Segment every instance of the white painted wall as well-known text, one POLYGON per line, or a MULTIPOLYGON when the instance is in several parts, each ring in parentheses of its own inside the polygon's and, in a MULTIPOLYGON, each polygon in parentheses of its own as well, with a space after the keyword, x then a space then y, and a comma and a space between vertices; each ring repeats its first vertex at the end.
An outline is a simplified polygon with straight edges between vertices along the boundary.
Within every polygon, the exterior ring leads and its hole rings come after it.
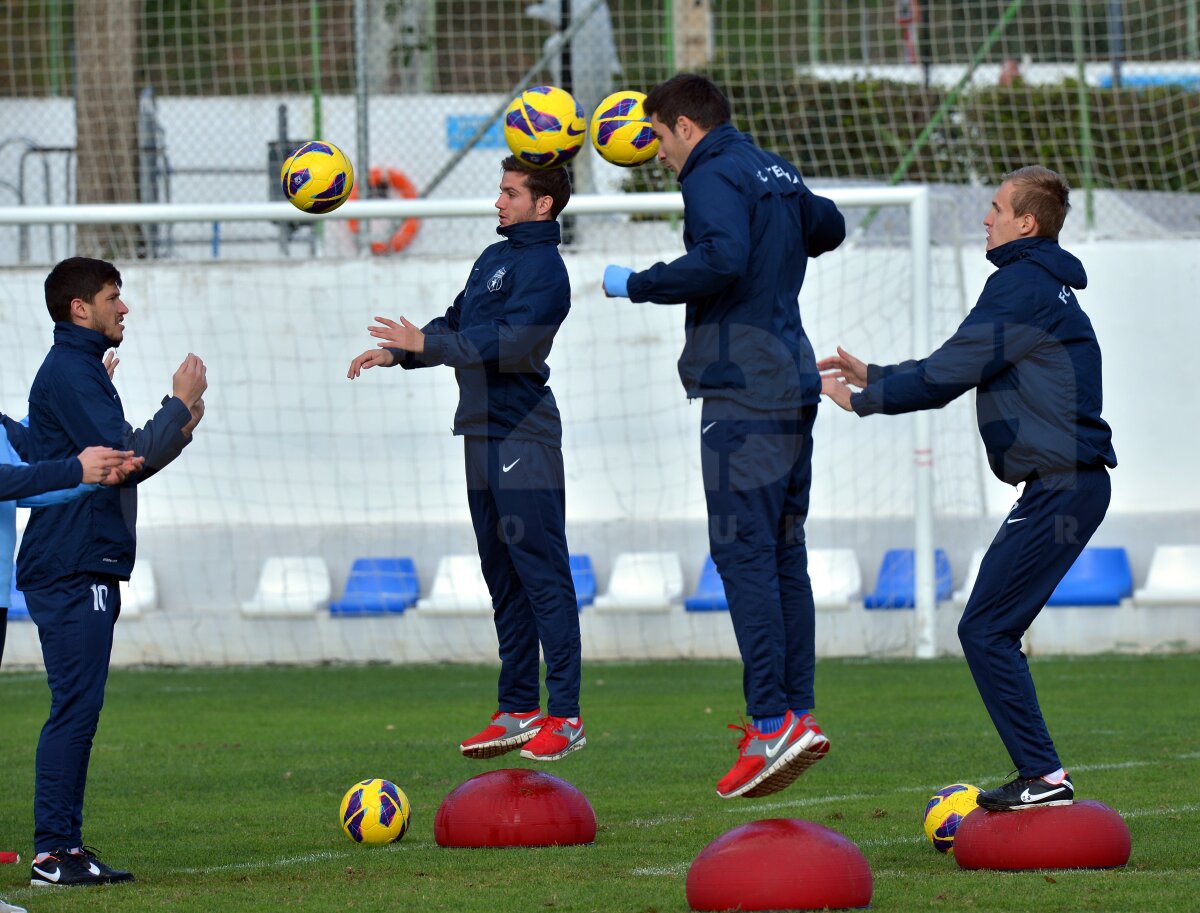
MULTIPOLYGON (((419 258, 286 264, 125 265, 125 297, 131 309, 117 379, 129 420, 138 425, 153 413, 178 362, 191 350, 207 360, 210 382, 206 418, 184 459, 146 486, 141 525, 388 523, 401 511, 407 521, 456 522, 466 517, 459 443, 448 434, 458 394, 451 369, 375 370, 352 382, 345 376, 350 359, 373 343, 364 330, 376 314, 424 321, 445 309, 470 269, 470 261, 419 258)), ((551 353, 552 383, 563 414, 570 517, 580 520, 702 519, 697 441, 698 405, 688 405, 674 370, 682 337, 682 309, 605 299, 598 280, 612 253, 567 254, 574 292, 573 310, 551 353)), ((1090 288, 1080 296, 1095 325, 1105 356, 1106 418, 1113 427, 1120 466, 1114 477, 1113 512, 1200 512, 1192 455, 1200 448, 1198 393, 1190 371, 1200 320, 1193 298, 1200 281, 1200 242, 1084 243, 1074 248, 1092 274, 1090 288)), ((818 259, 802 298, 806 324, 819 352, 831 352, 838 343, 871 360, 889 361, 911 356, 906 303, 891 298, 907 279, 895 262, 903 253, 863 250, 818 259)), ((858 419, 827 405, 819 414, 813 517, 866 518, 907 515, 912 507, 908 417, 858 419)), ((50 323, 41 298, 45 268, 0 270, 0 406, 17 415, 50 340, 50 323)), ((1006 511, 1014 493, 982 469, 969 395, 936 414, 939 511, 966 516, 1006 511)), ((972 302, 990 268, 979 251, 967 251, 962 259, 972 302)), ((640 267, 677 252, 668 246, 641 252, 633 242, 626 261, 640 267)), ((953 308, 938 313, 938 339, 951 332, 959 316, 953 308)), ((938 250, 934 277, 949 275, 954 251, 938 250)))

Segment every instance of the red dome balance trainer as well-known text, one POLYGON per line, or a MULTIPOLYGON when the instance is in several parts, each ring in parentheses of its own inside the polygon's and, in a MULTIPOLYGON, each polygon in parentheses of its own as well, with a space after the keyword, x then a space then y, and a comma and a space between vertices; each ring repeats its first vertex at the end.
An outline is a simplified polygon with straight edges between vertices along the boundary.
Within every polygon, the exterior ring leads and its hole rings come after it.
POLYGON ((439 806, 434 823, 434 837, 440 847, 544 846, 586 844, 594 841, 597 827, 594 811, 585 796, 573 785, 555 776, 527 769, 500 769, 475 776, 450 792, 439 806))
POLYGON ((815 823, 796 819, 767 819, 739 826, 718 837, 699 853, 688 872, 686 890, 689 907, 697 911, 846 909, 868 906, 872 897, 873 879, 867 859, 852 841, 835 831, 815 823))
POLYGON ((1128 827, 1116 811, 1097 801, 1083 800, 1069 805, 996 812, 979 809, 965 817, 957 829, 954 856, 963 869, 1020 870, 1088 868, 1111 868, 1125 865, 1130 857, 1131 843, 1128 827))

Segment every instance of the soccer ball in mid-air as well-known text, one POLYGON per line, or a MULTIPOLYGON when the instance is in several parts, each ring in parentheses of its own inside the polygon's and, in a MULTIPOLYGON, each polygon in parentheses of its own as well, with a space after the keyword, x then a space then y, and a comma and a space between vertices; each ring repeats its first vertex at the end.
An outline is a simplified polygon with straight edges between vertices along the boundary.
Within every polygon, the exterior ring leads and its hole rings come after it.
POLYGON ((410 803, 404 792, 388 780, 374 778, 356 784, 347 791, 341 803, 340 818, 343 830, 354 842, 370 844, 384 844, 401 840, 408 828, 411 811, 410 803))
POLYGON ((660 143, 653 133, 643 109, 645 94, 638 91, 626 90, 616 92, 605 98, 596 109, 592 117, 590 129, 591 142, 602 157, 610 163, 625 167, 640 165, 656 156, 660 143))
POLYGON ((925 809, 924 818, 924 832, 934 847, 940 852, 952 854, 956 831, 964 818, 978 807, 977 802, 980 791, 977 787, 967 784, 953 784, 937 791, 930 799, 925 809))
POLYGON ((281 182, 285 198, 300 210, 313 213, 327 213, 337 208, 349 197, 354 181, 353 168, 347 156, 337 147, 330 143, 319 141, 310 141, 301 145, 284 161, 281 171, 281 182))
POLYGON ((570 93, 554 86, 538 86, 524 91, 511 102, 504 115, 504 137, 511 151, 524 163, 534 168, 548 168, 564 164, 576 155, 582 146, 586 132, 586 123, 583 110, 570 93))

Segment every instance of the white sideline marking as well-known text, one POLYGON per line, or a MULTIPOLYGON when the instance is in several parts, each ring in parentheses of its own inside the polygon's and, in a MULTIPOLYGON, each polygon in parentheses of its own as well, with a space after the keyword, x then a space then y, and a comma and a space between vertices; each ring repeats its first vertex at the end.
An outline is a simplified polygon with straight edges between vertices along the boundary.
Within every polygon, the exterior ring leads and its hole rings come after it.
POLYGON ((681 863, 665 867, 656 867, 638 868, 631 870, 631 874, 636 876, 659 877, 676 877, 684 875, 690 867, 690 863, 681 863))
MULTIPOLYGON (((351 858, 359 853, 355 850, 337 852, 325 851, 290 857, 249 861, 197 868, 187 868, 166 870, 171 874, 200 875, 250 869, 274 869, 328 860, 351 858)), ((426 847, 434 845, 426 841, 403 845, 398 843, 376 849, 388 852, 394 852, 402 850, 406 847, 426 847)))
POLYGON ((872 798, 869 794, 846 794, 848 795, 812 797, 786 801, 778 801, 751 805, 739 804, 726 808, 727 812, 743 812, 749 810, 754 812, 778 809, 819 805, 828 803, 872 798))
POLYGON ((1147 817, 1153 815, 1162 815, 1191 813, 1200 811, 1200 805, 1194 804, 1187 805, 1153 808, 1119 812, 1123 818, 1128 818, 1147 817))
POLYGON ((690 821, 695 819, 696 815, 664 815, 652 818, 640 818, 632 819, 626 824, 630 827, 635 828, 645 828, 656 827, 665 824, 680 823, 690 821))
MULTIPOLYGON (((1109 763, 1072 765, 1068 768, 1069 772, 1081 771, 1085 772, 1128 769, 1155 765, 1163 763, 1167 760, 1179 761, 1200 759, 1200 752, 1191 752, 1176 755, 1169 759, 1147 760, 1139 760, 1109 763)), ((920 792, 927 791, 931 793, 941 788, 941 786, 913 786, 909 787, 898 787, 894 792, 920 792)), ((985 782, 994 778, 994 774, 987 774, 965 779, 960 782, 973 783, 985 782)))

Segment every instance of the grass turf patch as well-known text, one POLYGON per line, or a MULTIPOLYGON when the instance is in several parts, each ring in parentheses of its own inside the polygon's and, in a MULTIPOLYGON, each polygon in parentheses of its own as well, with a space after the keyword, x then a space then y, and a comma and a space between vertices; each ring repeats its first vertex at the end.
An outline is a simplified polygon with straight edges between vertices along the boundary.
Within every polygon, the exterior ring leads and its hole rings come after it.
POLYGON ((735 760, 735 735, 723 727, 739 718, 741 668, 733 662, 585 663, 582 702, 589 746, 556 764, 537 766, 581 788, 596 810, 599 828, 595 845, 565 848, 453 850, 435 846, 432 820, 443 797, 463 780, 488 769, 535 765, 512 753, 485 762, 461 758, 456 743, 481 727, 494 707, 496 668, 466 665, 113 670, 93 754, 85 815, 85 837, 108 863, 135 871, 137 885, 71 890, 27 888, 35 745, 49 702, 43 675, 0 674, 0 849, 20 849, 23 863, 0 867, 0 895, 37 911, 220 910, 231 913, 295 906, 313 909, 447 911, 683 911, 687 868, 704 845, 736 825, 763 818, 800 817, 834 828, 859 844, 875 872, 873 910, 1192 911, 1200 867, 1195 849, 1200 843, 1200 742, 1194 708, 1200 680, 1200 656, 1037 658, 1032 663, 1047 721, 1076 784, 1077 797, 1100 800, 1124 814, 1132 834, 1131 864, 1123 870, 1020 873, 965 872, 925 843, 919 819, 933 791, 955 781, 989 788, 1007 779, 1011 767, 961 660, 909 661, 826 660, 818 663, 818 719, 833 742, 830 755, 783 792, 756 800, 721 801, 714 783, 735 760), (413 802, 413 823, 402 842, 386 847, 356 847, 340 831, 337 805, 350 784, 373 775, 394 780, 413 802))

